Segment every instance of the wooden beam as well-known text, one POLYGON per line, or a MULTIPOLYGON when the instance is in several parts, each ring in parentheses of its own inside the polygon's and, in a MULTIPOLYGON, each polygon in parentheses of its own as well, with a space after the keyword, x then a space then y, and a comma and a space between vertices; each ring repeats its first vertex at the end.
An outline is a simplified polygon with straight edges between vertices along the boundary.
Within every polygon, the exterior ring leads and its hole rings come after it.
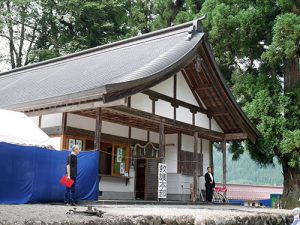
POLYGON ((248 137, 247 133, 227 133, 225 134, 224 135, 224 140, 230 141, 231 140, 244 140, 248 138, 248 137))
POLYGON ((177 99, 175 99, 171 97, 157 92, 152 90, 145 90, 147 91, 143 91, 142 93, 147 95, 152 98, 158 99, 171 103, 172 106, 176 107, 180 106, 186 108, 187 108, 194 111, 199 112, 206 114, 208 114, 208 111, 205 109, 198 106, 193 105, 177 99))
POLYGON ((156 115, 152 115, 151 113, 144 112, 136 109, 130 108, 123 106, 119 106, 117 107, 105 108, 109 111, 122 113, 127 115, 149 121, 159 123, 157 124, 162 123, 167 126, 178 128, 188 134, 193 135, 194 132, 198 132, 200 137, 210 140, 218 141, 222 141, 223 139, 223 133, 199 127, 193 125, 178 121, 174 121, 174 120, 156 115))
POLYGON ((101 137, 102 121, 102 108, 97 108, 96 111, 96 123, 95 132, 94 143, 94 147, 96 150, 100 150, 101 137))
POLYGON ((71 105, 62 105, 54 106, 46 108, 35 109, 33 110, 27 109, 21 110, 23 109, 17 110, 23 112, 28 116, 35 116, 63 112, 73 112, 82 110, 93 109, 101 107, 108 107, 122 105, 127 105, 127 99, 123 98, 125 99, 122 99, 107 103, 102 103, 104 102, 99 100, 86 103, 75 103, 71 105))

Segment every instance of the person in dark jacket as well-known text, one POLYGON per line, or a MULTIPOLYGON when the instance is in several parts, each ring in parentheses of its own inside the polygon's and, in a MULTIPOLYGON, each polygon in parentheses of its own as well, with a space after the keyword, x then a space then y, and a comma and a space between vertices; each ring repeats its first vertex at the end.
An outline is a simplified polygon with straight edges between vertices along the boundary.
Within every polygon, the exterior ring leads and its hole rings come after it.
POLYGON ((206 202, 212 202, 213 190, 215 187, 215 185, 214 176, 212 172, 212 168, 211 167, 207 167, 207 173, 205 175, 205 179, 206 195, 206 202))
POLYGON ((67 174, 68 179, 72 179, 74 182, 72 186, 70 188, 66 187, 65 194, 65 204, 68 205, 76 205, 75 200, 75 190, 77 174, 77 155, 79 154, 80 150, 77 144, 72 147, 72 151, 70 155, 68 155, 66 168, 67 174))

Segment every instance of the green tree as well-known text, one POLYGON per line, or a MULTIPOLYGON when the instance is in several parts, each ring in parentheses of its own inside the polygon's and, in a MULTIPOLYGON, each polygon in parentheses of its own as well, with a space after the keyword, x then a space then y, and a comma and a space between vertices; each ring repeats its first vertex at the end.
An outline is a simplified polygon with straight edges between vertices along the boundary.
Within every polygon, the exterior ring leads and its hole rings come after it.
MULTIPOLYGON (((299 66, 300 22, 299 11, 299 1, 291 1, 279 0, 275 2, 271 0, 256 1, 244 0, 232 0, 228 1, 212 0, 206 0, 203 5, 200 14, 207 14, 208 18, 203 23, 208 33, 218 61, 232 88, 234 94, 248 116, 256 125, 261 134, 261 136, 255 145, 247 142, 247 147, 252 158, 264 165, 273 163, 274 156, 282 164, 284 179, 284 207, 292 207, 296 205, 300 195, 300 149, 299 136, 300 125, 299 121, 300 115, 300 96, 299 83, 300 79, 299 66)), ((240 154, 240 147, 238 152, 232 151, 240 154)))
POLYGON ((36 38, 37 27, 38 21, 38 12, 39 6, 38 1, 33 2, 28 0, 0 0, 0 35, 2 43, 7 43, 8 47, 8 60, 12 69, 18 67, 20 67, 29 63, 29 54, 35 42, 36 38))
POLYGON ((152 23, 154 19, 154 13, 153 15, 154 5, 154 0, 128 0, 126 4, 126 9, 128 10, 129 18, 128 16, 128 21, 127 23, 129 27, 129 35, 135 35, 139 33, 143 34, 146 33, 150 32, 152 28, 152 23))
POLYGON ((40 61, 51 58, 85 49, 102 45, 107 43, 116 41, 128 36, 129 31, 128 20, 128 12, 126 8, 128 1, 112 0, 101 1, 97 0, 46 0, 41 2, 41 16, 39 22, 40 35, 39 36, 33 52, 32 50, 31 58, 32 62, 40 61))

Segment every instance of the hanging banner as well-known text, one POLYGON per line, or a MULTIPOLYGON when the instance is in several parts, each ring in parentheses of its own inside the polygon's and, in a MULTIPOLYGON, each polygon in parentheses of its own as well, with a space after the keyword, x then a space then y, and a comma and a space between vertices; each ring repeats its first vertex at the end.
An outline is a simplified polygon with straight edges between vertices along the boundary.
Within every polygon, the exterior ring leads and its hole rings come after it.
POLYGON ((158 166, 158 198, 167 198, 167 165, 162 163, 159 163, 158 166))

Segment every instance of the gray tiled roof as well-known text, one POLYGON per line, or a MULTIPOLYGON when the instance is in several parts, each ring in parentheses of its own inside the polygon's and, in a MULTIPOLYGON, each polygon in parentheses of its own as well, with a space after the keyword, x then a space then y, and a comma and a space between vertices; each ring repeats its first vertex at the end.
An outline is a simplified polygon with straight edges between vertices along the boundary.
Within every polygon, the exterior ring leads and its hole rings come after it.
POLYGON ((77 98, 81 97, 85 97, 89 95, 102 94, 121 88, 125 84, 133 86, 142 82, 148 82, 155 79, 163 73, 171 72, 174 68, 182 66, 183 60, 195 53, 197 47, 201 41, 203 33, 199 32, 195 32, 190 40, 187 40, 188 30, 192 23, 185 24, 145 35, 77 53, 67 56, 14 70, 1 74, 0 81, 0 108, 10 108, 14 109, 27 106, 33 106, 38 104, 77 98))

